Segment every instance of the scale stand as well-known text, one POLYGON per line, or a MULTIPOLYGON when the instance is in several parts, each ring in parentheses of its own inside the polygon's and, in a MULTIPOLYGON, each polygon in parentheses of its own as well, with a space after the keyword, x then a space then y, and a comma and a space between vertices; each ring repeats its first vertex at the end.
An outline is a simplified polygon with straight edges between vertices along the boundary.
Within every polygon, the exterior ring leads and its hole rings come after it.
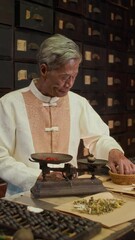
MULTIPOLYGON (((40 153, 40 158, 36 153, 36 158, 34 153, 33 155, 32 153, 30 161, 37 162, 40 164, 40 168, 42 171, 43 180, 38 180, 35 184, 31 189, 31 191, 32 195, 36 198, 52 197, 63 196, 78 196, 91 195, 96 193, 103 192, 107 191, 105 187, 103 186, 102 181, 97 178, 96 179, 95 172, 97 167, 103 166, 108 162, 104 160, 95 160, 94 162, 90 162, 86 159, 77 160, 85 166, 82 168, 77 168, 73 167, 70 163, 65 163, 71 160, 68 159, 68 155, 64 155, 64 157, 66 156, 67 157, 63 159, 63 153, 62 155, 54 153, 47 154, 47 157, 45 153, 44 154, 41 158, 41 154, 40 153), (47 179, 48 173, 50 173, 50 171, 58 172, 62 172, 63 178, 64 179, 59 179, 51 180, 51 178, 47 179), (51 163, 57 164, 61 163, 65 162, 64 168, 52 168, 48 167, 48 164, 51 163), (88 178, 77 178, 78 173, 84 172, 85 171, 86 171, 90 173, 90 177, 88 178)), ((72 157, 69 154, 70 158, 72 157)))

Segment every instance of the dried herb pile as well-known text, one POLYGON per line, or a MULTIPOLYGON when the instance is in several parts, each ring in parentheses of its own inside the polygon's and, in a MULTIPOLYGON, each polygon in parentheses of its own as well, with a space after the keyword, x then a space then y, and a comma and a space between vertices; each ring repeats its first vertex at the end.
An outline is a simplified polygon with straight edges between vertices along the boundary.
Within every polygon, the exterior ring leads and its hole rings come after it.
POLYGON ((89 197, 91 198, 87 200, 88 199, 75 200, 73 203, 73 208, 80 212, 95 215, 99 215, 111 212, 112 211, 117 208, 121 207, 125 202, 124 200, 120 199, 114 199, 116 198, 108 199, 94 199, 93 197, 89 197))

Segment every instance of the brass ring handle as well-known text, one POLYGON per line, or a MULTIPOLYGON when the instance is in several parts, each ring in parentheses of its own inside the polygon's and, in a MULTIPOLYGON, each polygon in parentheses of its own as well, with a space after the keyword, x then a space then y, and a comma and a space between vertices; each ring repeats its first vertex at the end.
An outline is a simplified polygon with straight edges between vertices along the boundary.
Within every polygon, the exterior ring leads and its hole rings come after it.
POLYGON ((93 53, 95 54, 92 54, 92 59, 96 60, 100 60, 100 55, 97 54, 97 53, 93 53))
POLYGON ((92 35, 95 36, 101 36, 100 32, 97 30, 93 30, 92 35))
POLYGON ((114 62, 116 63, 120 63, 121 61, 119 57, 115 57, 114 62))
POLYGON ((92 77, 92 83, 98 83, 98 78, 94 77, 92 77))
POLYGON ((121 80, 117 78, 114 79, 114 84, 121 84, 121 80))
POLYGON ((28 49, 33 50, 38 50, 39 48, 39 47, 36 43, 32 43, 32 42, 28 44, 28 49))
POLYGON ((117 21, 122 21, 123 20, 121 16, 118 14, 116 14, 115 19, 117 21))
POLYGON ((75 26, 71 23, 70 22, 66 24, 65 27, 67 29, 76 31, 75 30, 75 26))
POLYGON ((35 13, 32 17, 32 19, 33 19, 40 22, 43 21, 43 17, 39 14, 35 13))
POLYGON ((120 103, 116 98, 114 101, 114 105, 120 105, 120 103))
POLYGON ((120 121, 115 121, 114 124, 114 126, 119 127, 121 125, 120 121))
POLYGON ((38 77, 36 73, 32 73, 28 74, 28 79, 31 80, 35 78, 39 78, 38 77))

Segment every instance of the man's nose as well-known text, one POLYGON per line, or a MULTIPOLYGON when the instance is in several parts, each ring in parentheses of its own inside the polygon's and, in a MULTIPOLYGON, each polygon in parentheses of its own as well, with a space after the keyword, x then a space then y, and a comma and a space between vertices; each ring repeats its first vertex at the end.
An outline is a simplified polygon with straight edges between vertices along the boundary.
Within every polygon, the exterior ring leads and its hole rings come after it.
POLYGON ((75 77, 71 75, 67 80, 66 83, 66 87, 68 87, 72 86, 75 80, 75 77))

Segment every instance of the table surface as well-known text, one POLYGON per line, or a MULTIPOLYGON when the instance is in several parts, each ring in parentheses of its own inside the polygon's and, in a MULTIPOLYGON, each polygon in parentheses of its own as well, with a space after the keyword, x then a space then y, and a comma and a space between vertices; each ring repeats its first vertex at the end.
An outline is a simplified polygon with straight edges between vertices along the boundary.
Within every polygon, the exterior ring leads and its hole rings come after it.
MULTIPOLYGON (((73 201, 79 198, 79 197, 70 196, 66 197, 60 197, 42 198, 40 199, 34 198, 30 192, 25 192, 23 193, 17 194, 10 197, 6 197, 3 199, 7 199, 16 202, 28 205, 35 207, 39 207, 45 209, 51 210, 56 206, 61 205, 61 204, 73 201)), ((90 240, 117 240, 124 236, 132 230, 134 230, 135 228, 135 220, 132 220, 132 221, 124 223, 114 227, 108 228, 102 227, 102 231, 90 240)), ((131 197, 135 197, 133 194, 131 197)), ((132 239, 135 239, 135 235, 134 238, 132 239)), ((121 193, 124 194, 126 193, 121 193)), ((118 192, 117 194, 119 194, 118 192)), ((115 187, 114 188, 115 190, 115 187)))

